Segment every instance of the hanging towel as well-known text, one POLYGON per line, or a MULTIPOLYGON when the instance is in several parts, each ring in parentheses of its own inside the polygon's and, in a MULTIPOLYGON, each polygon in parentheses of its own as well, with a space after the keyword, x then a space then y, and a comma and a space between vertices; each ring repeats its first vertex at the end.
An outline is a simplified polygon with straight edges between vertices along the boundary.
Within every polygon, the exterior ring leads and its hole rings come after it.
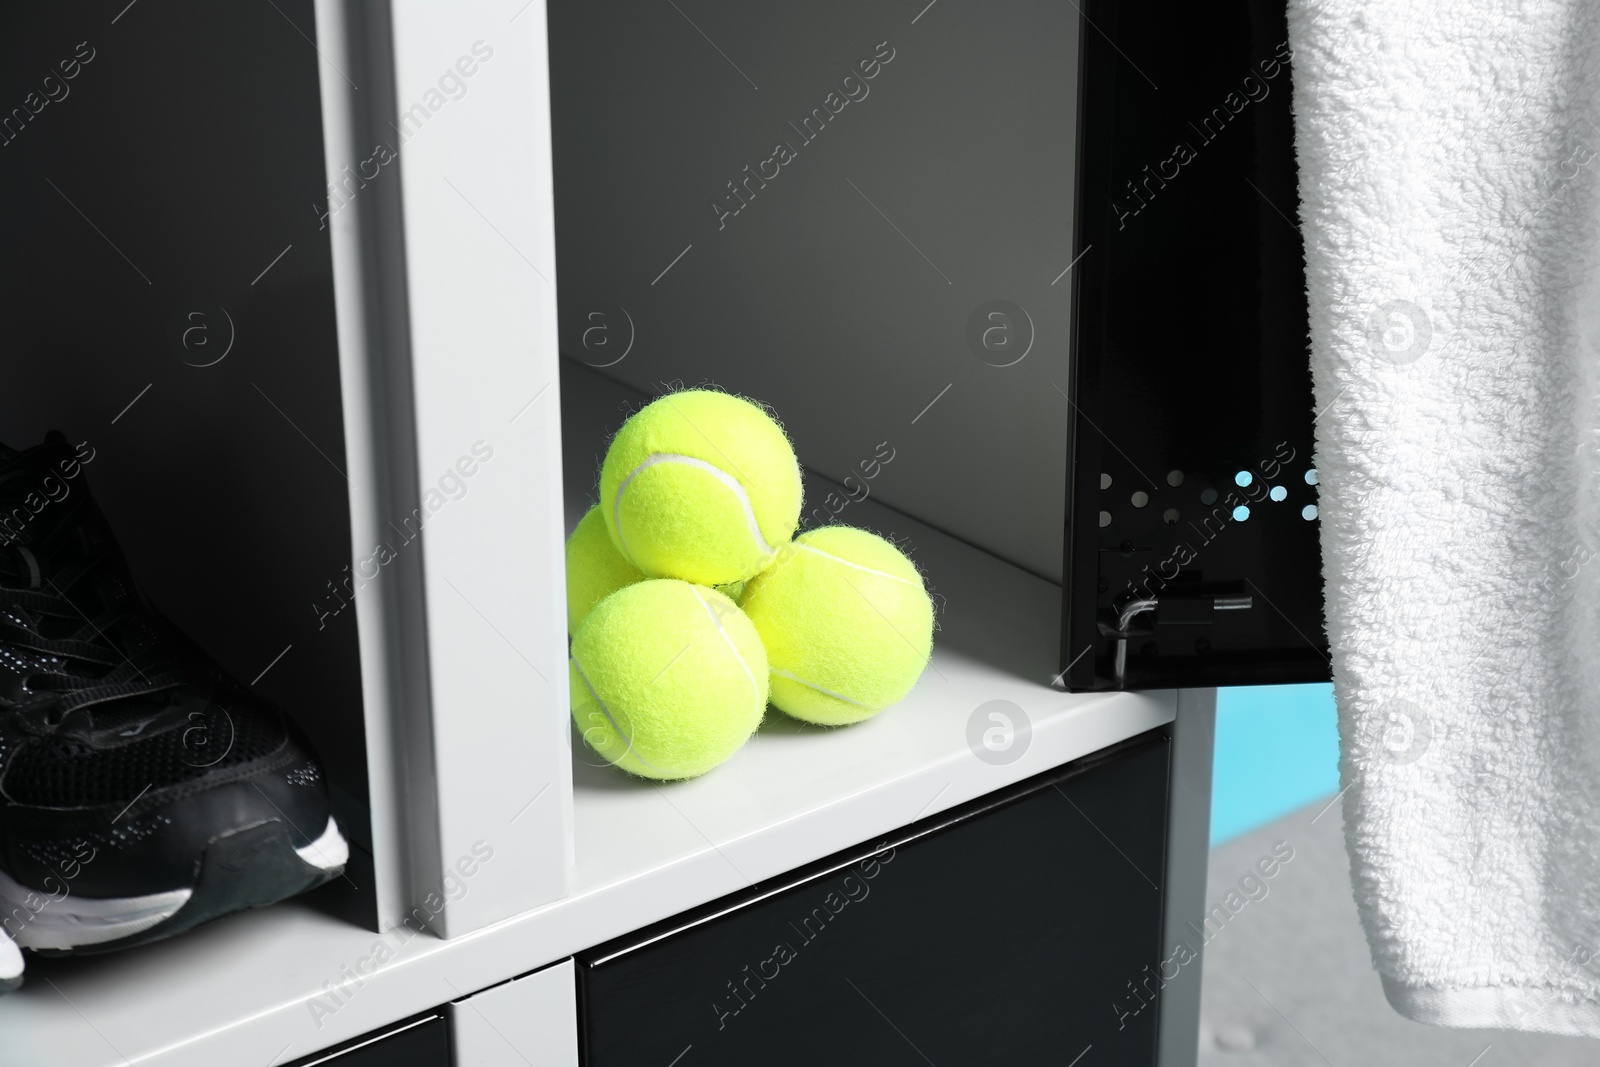
POLYGON ((1600 1036, 1600 372, 1600 234, 1600 3, 1581 0, 1289 0, 1295 127, 1310 316, 1327 619, 1342 746, 1343 815, 1357 903, 1386 996, 1399 1013, 1425 1023, 1600 1036))

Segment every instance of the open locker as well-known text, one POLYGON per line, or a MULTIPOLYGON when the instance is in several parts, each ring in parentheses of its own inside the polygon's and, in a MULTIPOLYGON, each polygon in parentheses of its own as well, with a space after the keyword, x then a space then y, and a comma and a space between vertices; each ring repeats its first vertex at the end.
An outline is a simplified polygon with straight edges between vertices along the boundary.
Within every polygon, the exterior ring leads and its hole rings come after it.
MULTIPOLYGON (((974 827, 992 797, 1138 748, 1139 773, 1084 778, 1095 823, 1113 824, 1118 788, 1141 790, 1125 828, 1139 871, 1073 889, 1080 919, 1104 893, 1146 892, 1103 959, 1140 960, 1199 903, 1211 686, 1325 678, 1302 288, 1281 6, 1242 1, 1202 10, 1114 2, 820 3, 793 10, 724 3, 283 0, 248 17, 195 8, 190 33, 135 6, 118 19, 70 98, 37 119, 83 122, 94 135, 65 141, 72 182, 32 161, 0 173, 29 205, 12 292, 33 345, 61 359, 16 359, 19 389, 0 401, 6 425, 115 440, 89 476, 153 593, 231 668, 286 701, 317 691, 304 716, 376 864, 353 901, 299 900, 113 959, 49 963, 47 974, 129 1054, 168 1063, 303 1061, 426 1016, 409 1039, 466 1048, 485 993, 564 987, 594 1024, 593 951, 793 882, 798 872, 957 811, 974 827), (760 400, 783 421, 806 474, 802 530, 840 521, 892 536, 921 568, 938 605, 933 660, 903 703, 848 729, 813 728, 775 711, 736 757, 701 778, 662 787, 623 775, 584 745, 569 712, 561 541, 592 503, 606 442, 630 413, 665 391, 707 383, 760 400), (211 367, 182 358, 189 310, 235 322, 238 345, 211 367), (140 96, 94 101, 85 79, 116 60, 140 96), (390 550, 364 592, 336 594, 381 545, 390 550), (428 934, 398 942, 388 935, 429 899, 428 934), (161 150, 142 146, 127 109, 149 114, 161 150), (154 171, 155 159, 188 160, 182 184, 154 171), (95 168, 108 143, 138 166, 95 168), (196 1024, 172 1003, 203 1003, 196 1024)), ((65 1063, 115 1062, 70 1007, 25 992, 0 1002, 0 1027, 65 1063)), ((1183 1040, 1182 1006, 1138 1021, 1140 1062, 1159 1035, 1161 1063, 1183 1040)), ((29 17, 28 42, 46 40, 70 15, 29 17)), ((548 997, 538 1018, 581 1010, 548 997)))
MULTIPOLYGON (((0 179, 13 210, 6 264, 7 386, 0 404, 4 444, 25 449, 56 428, 82 449, 73 487, 88 485, 149 600, 244 686, 280 705, 316 748, 351 857, 343 875, 315 891, 113 954, 57 959, 29 953, 26 985, 0 1002, 0 1062, 95 1062, 104 1055, 194 1055, 199 1062, 244 1061, 285 1027, 292 1033, 261 1057, 290 1060, 393 1020, 381 995, 352 996, 377 962, 560 897, 568 874, 561 840, 567 789, 539 773, 541 759, 528 658, 498 642, 530 625, 498 602, 500 588, 534 612, 557 597, 539 590, 540 573, 559 586, 559 556, 530 549, 523 517, 534 508, 524 444, 500 436, 514 409, 436 438, 438 408, 413 407, 414 375, 454 376, 464 364, 436 356, 420 302, 393 298, 406 284, 404 248, 424 249, 422 228, 403 223, 397 148, 396 44, 385 9, 287 1, 246 12, 194 4, 87 12, 27 4, 6 12, 3 39, 20 113, 6 112, 0 179), (499 587, 424 561, 429 550, 482 565, 499 587), (460 544, 483 529, 514 544, 510 560, 460 544), (465 719, 498 744, 453 745, 452 724, 465 719), (467 763, 490 795, 465 796, 453 774, 467 763), (498 753, 517 763, 507 773, 484 773, 498 753), (494 689, 498 654, 515 664, 494 689), (499 637, 480 612, 498 615, 499 637)), ((534 38, 513 32, 512 59, 470 84, 479 91, 505 69, 499 92, 538 123, 531 96, 534 38)), ((427 68, 400 91, 433 100, 441 71, 427 68)), ((104 833, 122 838, 160 831, 111 821, 104 833)), ((419 1010, 447 1000, 447 986, 429 992, 419 1010)), ((227 748, 230 736, 203 736, 191 743, 227 748)), ((473 35, 443 65, 472 57, 473 35)), ((537 323, 520 347, 537 346, 537 323)))
MULTIPOLYGON (((1301 247, 1291 216, 1296 202, 1286 33, 1282 7, 1019 3, 982 6, 825 4, 782 10, 703 2, 690 9, 553 0, 549 3, 566 513, 569 532, 595 498, 605 440, 630 413, 671 390, 708 384, 768 403, 792 437, 807 479, 801 529, 841 521, 897 538, 922 567, 941 608, 932 666, 904 702, 865 724, 823 734, 772 712, 755 742, 689 793, 718 843, 781 811, 786 789, 881 757, 872 738, 889 733, 932 754, 993 698, 1038 719, 1089 694, 1326 679, 1301 247), (760 815, 707 816, 714 795, 760 815)), ((736 966, 759 947, 737 933, 778 885, 763 883, 717 900, 670 935, 651 928, 631 947, 580 956, 586 1036, 597 1066, 686 1047, 716 1063, 738 1057, 702 1008, 640 993, 675 969, 650 957, 708 950, 736 966), (636 1034, 611 1035, 619 1017, 653 1020, 636 1034)), ((600 850, 585 815, 659 808, 647 789, 624 783, 574 736, 578 865, 600 850)), ((1176 816, 1146 831, 1168 837, 1168 930, 1197 907, 1184 864, 1204 863, 1203 827, 1176 816)), ((1197 1015, 1198 978, 1191 972, 1162 1026, 1170 1063, 1197 1015)), ((1202 799, 1174 756, 1173 811, 1202 799)))
MULTIPOLYGON (((1059 655, 1050 673, 1072 691, 1308 681, 1326 677, 1300 239, 1286 212, 1296 204, 1284 12, 1265 4, 1160 11, 1161 32, 1140 29, 1127 7, 1027 3, 920 13, 913 22, 888 5, 824 4, 779 14, 706 4, 699 14, 555 2, 550 7, 562 355, 648 397, 705 382, 762 400, 782 419, 815 483, 801 526, 851 521, 852 502, 870 497, 1065 590, 1059 655), (686 66, 659 41, 720 27, 702 65, 686 66), (759 84, 736 60, 741 51, 763 63, 759 84), (1142 69, 1160 70, 1164 94, 1142 69)), ((586 448, 590 427, 565 427, 568 440, 586 448)))
MULTIPOLYGON (((352 497, 327 229, 311 209, 325 197, 316 53, 276 32, 284 18, 269 7, 243 14, 191 3, 176 23, 99 19, 47 5, 18 5, 4 15, 7 67, 49 95, 23 125, 9 112, 0 185, 9 204, 3 292, 7 385, 0 392, 0 441, 21 451, 59 429, 83 458, 78 487, 68 482, 59 507, 85 486, 103 511, 138 583, 154 605, 238 680, 284 708, 318 750, 352 857, 347 873, 314 894, 316 905, 370 926, 377 918, 364 685, 352 591, 352 497)), ((206 725, 192 739, 195 767, 221 761, 235 740, 227 726, 206 725)))

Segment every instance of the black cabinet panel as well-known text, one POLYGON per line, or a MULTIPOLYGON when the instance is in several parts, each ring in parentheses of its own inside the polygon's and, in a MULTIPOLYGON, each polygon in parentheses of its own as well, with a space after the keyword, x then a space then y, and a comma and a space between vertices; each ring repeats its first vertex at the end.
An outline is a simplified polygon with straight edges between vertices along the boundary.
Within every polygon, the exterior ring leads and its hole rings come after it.
POLYGON ((1069 479, 1063 662, 1071 690, 1200 687, 1327 680, 1316 487, 1312 471, 1313 416, 1302 242, 1296 224, 1298 202, 1285 7, 1281 0, 1140 4, 1117 0, 1084 0, 1083 13, 1098 29, 1082 34, 1074 313, 1072 470, 1069 479))
POLYGON ((1167 738, 1157 732, 998 793, 579 956, 582 1027, 586 1067, 765 1065, 780 1067, 1066 1063, 1093 1044, 1097 1063, 1153 1064, 1156 1011, 1133 1013, 1130 989, 1159 958, 1168 753, 1167 738))
POLYGON ((337 1049, 323 1051, 288 1067, 432 1067, 451 1067, 447 1025, 442 1016, 430 1014, 392 1027, 384 1031, 354 1040, 337 1049))

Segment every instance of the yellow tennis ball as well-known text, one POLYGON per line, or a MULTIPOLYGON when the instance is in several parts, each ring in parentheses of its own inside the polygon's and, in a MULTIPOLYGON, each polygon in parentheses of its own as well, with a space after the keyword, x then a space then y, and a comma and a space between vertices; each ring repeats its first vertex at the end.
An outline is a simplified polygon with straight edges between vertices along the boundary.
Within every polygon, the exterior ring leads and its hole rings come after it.
POLYGON ((611 537, 624 557, 649 576, 678 578, 709 586, 736 582, 754 576, 770 563, 777 548, 793 537, 802 505, 800 467, 785 433, 763 409, 739 397, 708 390, 691 390, 664 395, 633 415, 617 433, 608 450, 601 472, 600 502, 611 537))
POLYGON ((603 599, 581 623, 573 637, 569 670, 572 714, 585 742, 603 757, 623 770, 646 778, 677 779, 699 776, 732 756, 759 727, 768 698, 768 667, 761 641, 749 619, 730 599, 714 590, 673 579, 655 579, 632 584, 603 599))
POLYGON ((825 725, 842 725, 863 720, 904 698, 914 685, 932 653, 933 607, 917 568, 895 545, 867 531, 845 526, 828 526, 807 531, 781 552, 773 566, 749 581, 740 602, 760 635, 769 660, 772 704, 798 719, 825 725))
POLYGON ((566 544, 566 583, 568 631, 573 633, 595 605, 611 593, 628 585, 644 580, 646 576, 621 556, 612 542, 599 509, 591 508, 577 526, 566 544))

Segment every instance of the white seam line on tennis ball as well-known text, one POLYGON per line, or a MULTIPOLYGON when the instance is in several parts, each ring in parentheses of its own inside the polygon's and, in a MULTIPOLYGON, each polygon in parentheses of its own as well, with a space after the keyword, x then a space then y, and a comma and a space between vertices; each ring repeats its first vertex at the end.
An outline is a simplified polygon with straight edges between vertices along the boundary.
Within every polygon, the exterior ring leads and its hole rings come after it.
POLYGON ((745 477, 732 458, 727 455, 716 442, 699 427, 676 402, 672 395, 668 392, 662 398, 674 411, 682 419, 704 439, 741 478, 745 477))
POLYGON ((753 691, 759 701, 760 687, 743 655, 739 651, 732 639, 723 626, 720 618, 695 586, 690 585, 689 589, 703 607, 722 638, 743 670, 752 685, 753 691))
MULTIPOLYGON (((663 768, 656 767, 634 750, 631 737, 620 728, 603 700, 599 695, 578 660, 573 656, 571 661, 594 701, 617 735, 627 740, 627 747, 624 754, 632 753, 635 759, 645 766, 666 774, 663 768)), ((615 765, 616 761, 610 761, 615 765)))
POLYGON ((920 581, 913 581, 903 577, 855 563, 801 541, 794 541, 795 547, 824 557, 836 563, 891 580, 919 588, 922 587, 920 581))
POLYGON ((855 700, 788 672, 777 668, 771 668, 771 673, 805 686, 831 697, 865 710, 881 710, 855 700))
POLYGON ((709 473, 735 494, 745 513, 750 533, 764 559, 771 556, 776 552, 765 538, 759 526, 748 494, 739 480, 712 464, 694 457, 668 453, 652 453, 629 473, 618 485, 613 502, 613 524, 626 557, 637 569, 641 569, 627 546, 620 522, 620 505, 624 491, 635 478, 648 469, 659 464, 670 462, 686 464, 709 473))

